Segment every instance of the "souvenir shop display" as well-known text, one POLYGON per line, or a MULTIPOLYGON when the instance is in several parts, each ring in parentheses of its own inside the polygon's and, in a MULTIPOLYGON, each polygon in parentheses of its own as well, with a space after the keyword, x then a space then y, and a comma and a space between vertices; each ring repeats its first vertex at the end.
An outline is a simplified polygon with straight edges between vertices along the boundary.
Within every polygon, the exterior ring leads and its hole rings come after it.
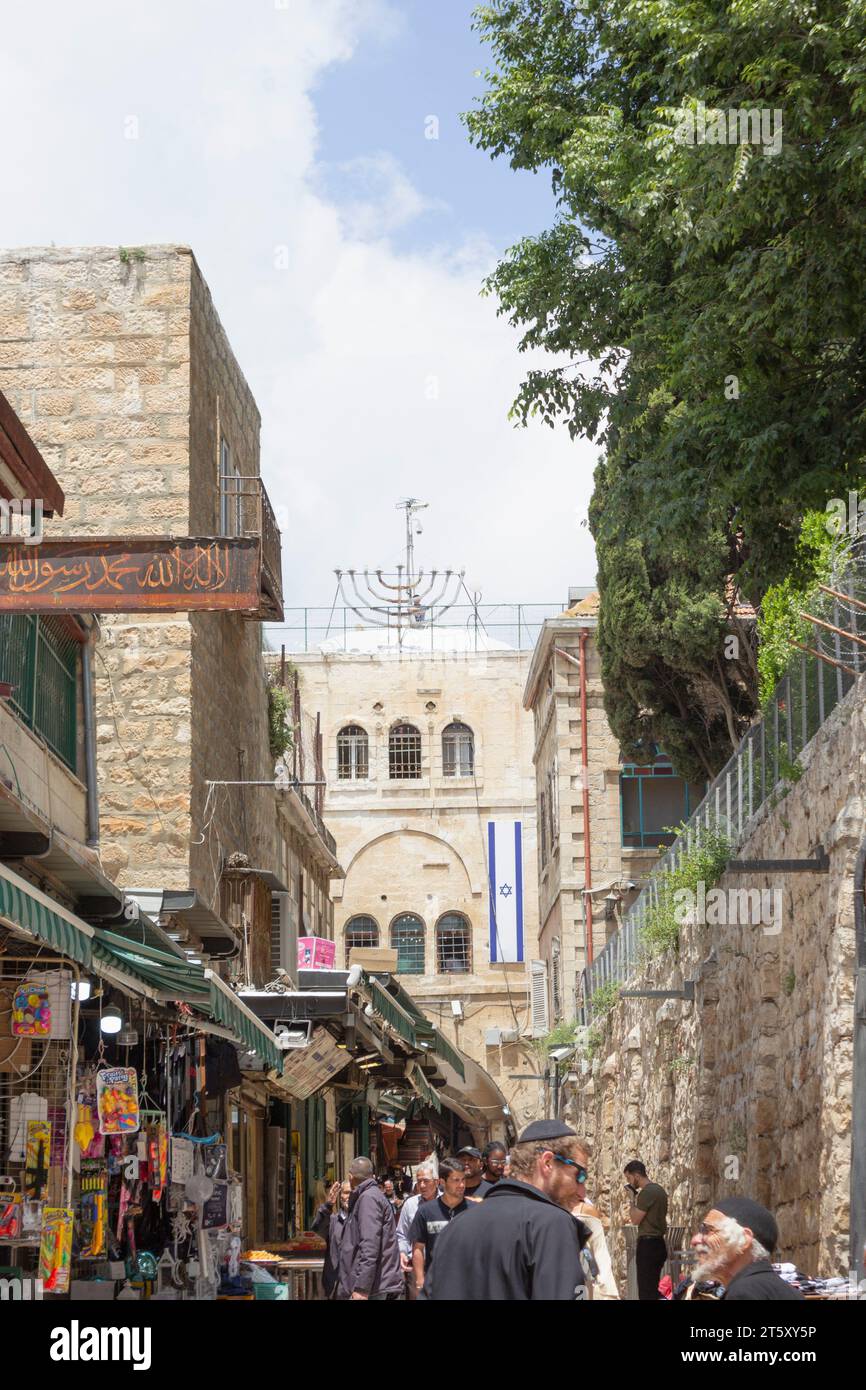
POLYGON ((138 1077, 135 1069, 126 1067, 104 1068, 97 1073, 96 1082, 100 1133, 104 1135, 132 1134, 138 1131, 140 1126, 138 1091, 138 1077))
POLYGON ((45 1207, 43 1215, 38 1271, 38 1276, 43 1282, 44 1291, 50 1293, 68 1293, 71 1270, 71 1260, 74 1214, 72 1209, 45 1207))
POLYGON ((47 988, 23 981, 13 997, 11 1031, 13 1037, 42 1038, 48 1039, 51 1035, 51 1006, 47 988))
POLYGON ((47 1120, 29 1120, 27 1124, 27 1135, 23 1178, 24 1192, 28 1197, 40 1199, 48 1182, 52 1127, 51 1122, 47 1120))

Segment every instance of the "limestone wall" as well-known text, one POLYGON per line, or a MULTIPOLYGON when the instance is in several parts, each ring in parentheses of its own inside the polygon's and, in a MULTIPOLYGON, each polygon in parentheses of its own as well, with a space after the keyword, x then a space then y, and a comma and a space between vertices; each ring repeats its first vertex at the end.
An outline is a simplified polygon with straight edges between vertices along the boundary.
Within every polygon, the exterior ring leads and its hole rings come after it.
POLYGON ((679 988, 684 979, 697 979, 696 1001, 621 1000, 609 1016, 595 1060, 568 1092, 568 1114, 593 1143, 591 1188, 611 1217, 614 1249, 622 1270, 621 1198, 623 1165, 638 1156, 671 1194, 671 1221, 694 1228, 717 1196, 738 1192, 763 1202, 777 1214, 781 1235, 779 1255, 813 1274, 847 1274, 854 957, 853 872, 858 847, 866 831, 863 790, 866 785, 866 687, 861 680, 801 756, 803 777, 756 816, 737 858, 805 858, 821 843, 830 855, 830 873, 726 873, 718 887, 781 889, 781 928, 774 919, 757 925, 687 925, 683 930, 678 958, 667 955, 628 984, 633 988, 679 988))
MULTIPOLYGON (((46 534, 217 534, 219 530, 219 437, 223 434, 243 475, 259 473, 259 414, 192 253, 185 247, 34 248, 0 253, 0 385, 65 489, 65 517, 46 522, 46 534)), ((241 848, 264 868, 277 868, 274 794, 264 789, 225 788, 208 799, 206 779, 253 780, 272 775, 267 743, 267 712, 260 625, 229 614, 103 617, 94 659, 102 863, 105 872, 127 886, 196 887, 210 903, 221 856, 241 848)))
POLYGON ((354 915, 370 915, 378 925, 380 943, 388 945, 391 921, 400 913, 416 913, 425 925, 424 973, 401 975, 401 980, 445 1034, 485 1069, 503 1091, 519 1128, 537 1116, 538 1083, 514 1081, 513 1076, 539 1070, 528 1042, 530 1021, 527 964, 490 965, 486 858, 487 820, 496 818, 520 820, 523 825, 525 962, 537 954, 537 911, 535 787, 531 761, 532 721, 520 706, 527 661, 525 653, 497 651, 487 653, 344 655, 303 654, 291 657, 299 672, 304 709, 321 713, 327 788, 324 814, 347 878, 333 885, 338 959, 344 951, 343 928, 354 915), (461 912, 470 924, 472 939, 471 971, 444 975, 437 968, 434 928, 445 912, 461 912), (422 777, 402 783, 388 777, 388 731, 393 723, 406 720, 416 725, 422 733, 422 777), (475 777, 445 777, 442 770, 441 733, 452 720, 469 724, 475 737, 475 777), (337 778, 336 733, 346 724, 360 725, 368 733, 370 752, 369 776, 361 782, 337 778), (487 1046, 486 1030, 516 1028, 526 1040, 518 1044, 487 1046), (464 1019, 455 1021, 450 1000, 463 1001, 464 1019))

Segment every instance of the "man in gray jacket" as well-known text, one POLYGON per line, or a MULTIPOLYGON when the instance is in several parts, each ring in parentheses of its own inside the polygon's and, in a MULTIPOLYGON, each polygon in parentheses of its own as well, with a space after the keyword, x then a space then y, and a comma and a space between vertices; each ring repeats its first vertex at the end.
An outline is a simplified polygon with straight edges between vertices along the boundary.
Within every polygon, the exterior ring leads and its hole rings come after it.
POLYGON ((352 1188, 340 1251, 338 1298, 342 1300, 396 1300, 404 1297, 404 1277, 402 1272, 393 1211, 388 1201, 376 1183, 372 1162, 366 1157, 357 1157, 349 1167, 349 1178, 352 1188))

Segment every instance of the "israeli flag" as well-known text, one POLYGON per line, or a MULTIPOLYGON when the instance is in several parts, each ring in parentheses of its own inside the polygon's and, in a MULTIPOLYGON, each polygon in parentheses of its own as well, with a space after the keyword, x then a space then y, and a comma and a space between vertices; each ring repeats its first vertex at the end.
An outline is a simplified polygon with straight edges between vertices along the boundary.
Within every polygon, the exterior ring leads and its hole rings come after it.
POLYGON ((522 825, 520 821, 488 821, 489 922, 490 963, 518 963, 524 961, 522 838, 522 825))

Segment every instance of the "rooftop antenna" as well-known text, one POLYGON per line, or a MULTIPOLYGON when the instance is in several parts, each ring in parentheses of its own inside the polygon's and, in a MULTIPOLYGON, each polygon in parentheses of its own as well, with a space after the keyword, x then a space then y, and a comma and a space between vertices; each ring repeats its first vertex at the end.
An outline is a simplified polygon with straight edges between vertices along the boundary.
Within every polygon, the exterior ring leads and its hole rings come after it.
POLYGON ((415 518, 417 513, 430 505, 412 496, 397 502, 396 509, 405 511, 405 543, 404 560, 397 565, 396 577, 380 569, 372 571, 336 570, 338 591, 344 603, 360 619, 363 626, 381 626, 396 630, 398 645, 402 648, 405 632, 440 617, 455 604, 466 571, 443 570, 415 571, 414 536, 422 533, 422 528, 415 518))

